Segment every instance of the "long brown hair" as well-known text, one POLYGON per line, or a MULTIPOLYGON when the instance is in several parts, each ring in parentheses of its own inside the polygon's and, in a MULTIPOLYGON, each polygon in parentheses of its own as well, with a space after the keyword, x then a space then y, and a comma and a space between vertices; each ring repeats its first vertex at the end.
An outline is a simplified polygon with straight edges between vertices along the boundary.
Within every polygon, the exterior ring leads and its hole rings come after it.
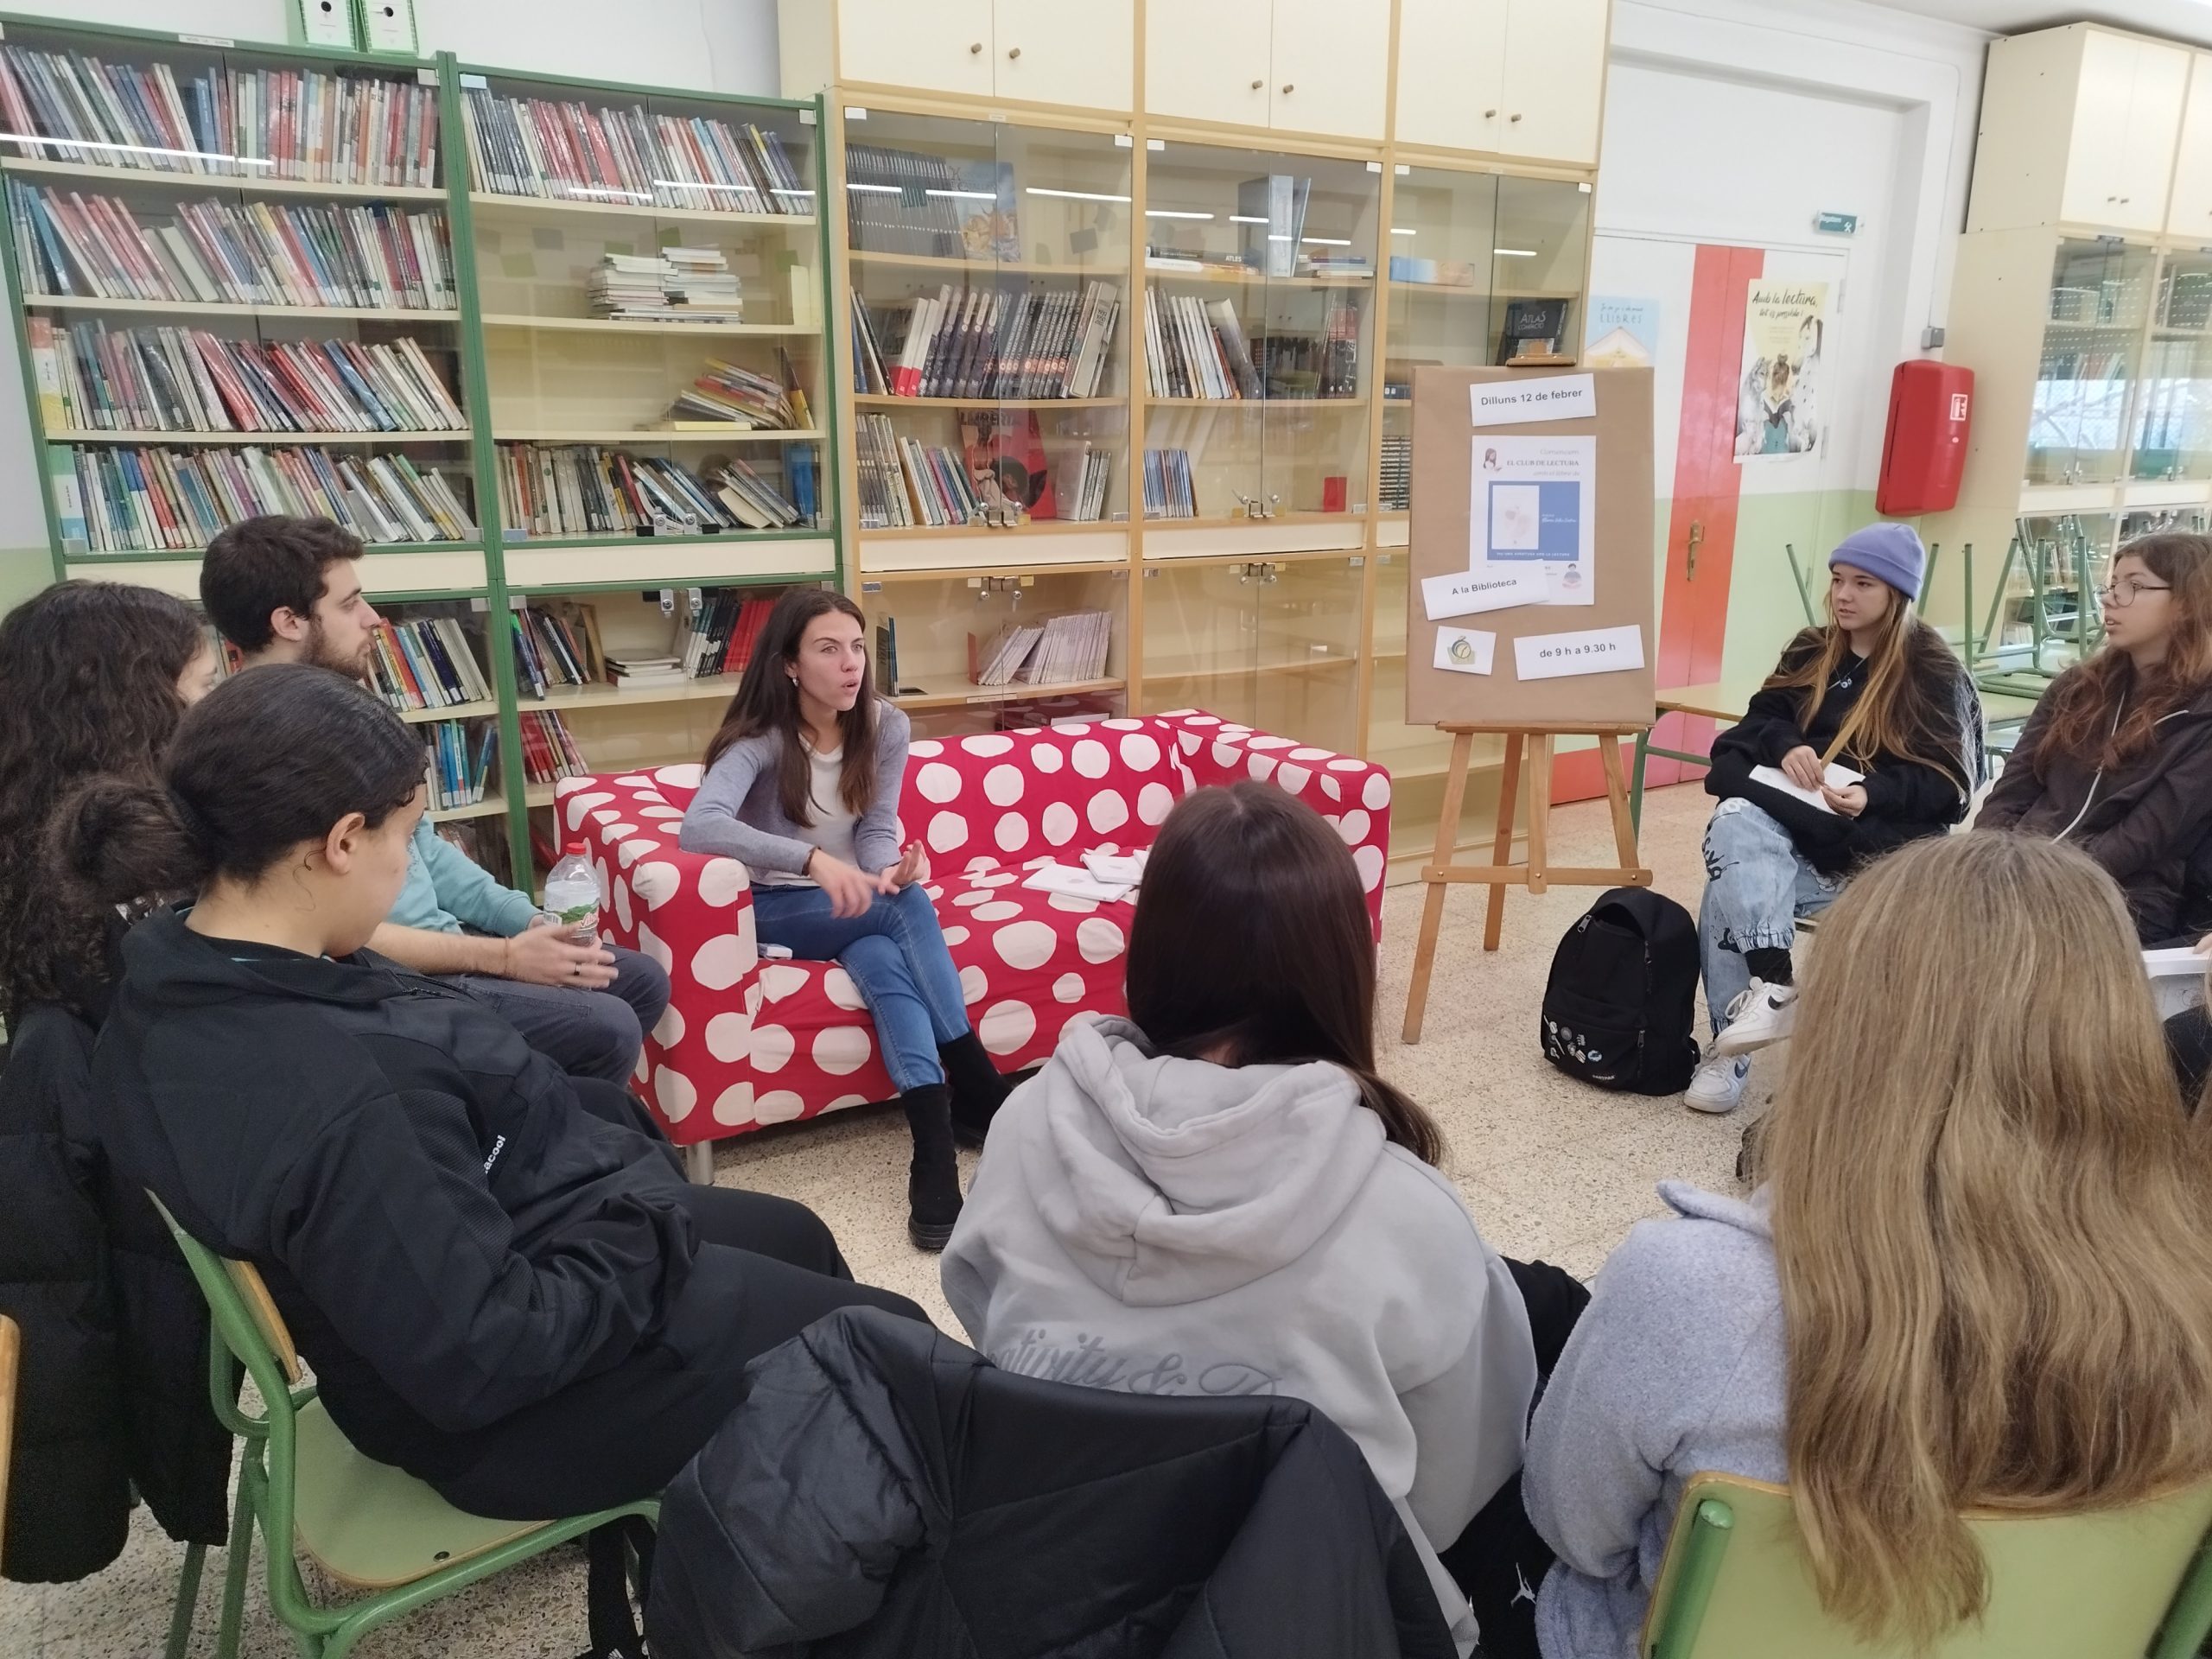
MULTIPOLYGON (((805 629, 816 618, 833 613, 850 617, 866 631, 865 615, 852 600, 829 588, 803 588, 786 591, 776 603, 762 627, 755 649, 703 758, 709 770, 730 747, 748 737, 770 733, 782 739, 778 771, 779 801, 786 817, 798 825, 813 826, 810 764, 801 731, 798 687, 792 675, 805 629)), ((861 689, 853 708, 838 716, 842 745, 839 794, 844 807, 857 817, 867 812, 874 801, 877 717, 872 664, 864 659, 861 689)))
POLYGON ((1826 917, 1802 982, 1789 1067, 1762 1147, 1781 1285, 1788 1363, 1786 1447, 1793 1505, 1824 1607, 1869 1639, 1923 1647, 1984 1606, 1986 1568, 1959 1511, 1975 1503, 2038 1513, 2118 1506, 2212 1472, 2212 1157, 2179 1100, 2126 910, 2113 883, 2079 851, 2043 839, 1990 833, 1913 842, 1853 880, 1826 917))
POLYGON ((2158 721, 2192 700, 2212 682, 2212 539, 2199 534, 2161 531, 2123 543, 2113 558, 2137 557, 2159 582, 2170 586, 2176 614, 2164 659, 2157 668, 2140 675, 2129 654, 2110 645, 2057 681, 2045 696, 2050 708, 2049 725, 2033 759, 2037 778, 2045 777, 2050 757, 2065 753, 2106 767, 2124 765, 2151 748, 2158 721))
MULTIPOLYGON (((81 1012, 107 977, 107 943, 115 912, 95 903, 73 902, 54 881, 44 828, 60 798, 88 778, 104 773, 149 781, 185 711, 178 680, 207 642, 193 612, 180 600, 153 588, 114 583, 68 581, 54 584, 13 610, 0 625, 0 1014, 10 1018, 31 1001, 59 1001, 81 1012)), ((158 896, 149 889, 121 896, 140 901, 158 896)))
MULTIPOLYGON (((1929 672, 1955 669, 1955 662, 1939 634, 1914 613, 1910 599, 1892 586, 1878 637, 1866 659, 1866 683, 1822 758, 1826 761, 1847 753, 1871 762, 1883 756, 1938 769, 1967 790, 1957 739, 1946 742, 1942 734, 1955 729, 1955 717, 1929 702, 1925 683, 1929 672)), ((1798 635, 1764 686, 1798 692, 1802 699, 1799 726, 1808 730, 1836 674, 1853 652, 1849 632, 1831 620, 1822 627, 1804 630, 1798 635)))
POLYGON ((1425 1111, 1376 1072, 1374 1033, 1376 947, 1360 876, 1347 846, 1313 810, 1272 785, 1248 781, 1192 791, 1172 809, 1150 853, 1132 925, 1126 965, 1126 994, 1131 1017, 1158 1050, 1190 1059, 1228 1052, 1230 1065, 1329 1062, 1349 1072, 1391 1141, 1433 1166, 1444 1155, 1442 1132, 1425 1111))

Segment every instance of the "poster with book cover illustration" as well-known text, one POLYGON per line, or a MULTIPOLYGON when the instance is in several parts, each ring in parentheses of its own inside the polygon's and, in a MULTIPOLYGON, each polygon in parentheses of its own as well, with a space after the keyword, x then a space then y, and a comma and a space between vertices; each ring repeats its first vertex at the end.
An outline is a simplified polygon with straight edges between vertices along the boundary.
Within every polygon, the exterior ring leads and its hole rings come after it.
POLYGON ((1059 514, 1050 467, 1037 415, 1033 410, 978 409, 960 411, 963 457, 976 497, 987 510, 1007 506, 1032 519, 1053 519, 1059 514))
POLYGON ((1596 601, 1594 569, 1596 442, 1592 436, 1516 436, 1481 430, 1473 435, 1472 495, 1470 513, 1471 568, 1477 575, 1519 572, 1542 575, 1544 605, 1590 606, 1596 601))
POLYGON ((1749 283, 1734 454, 1738 463, 1816 453, 1825 435, 1818 409, 1828 292, 1827 282, 1751 278, 1749 283))

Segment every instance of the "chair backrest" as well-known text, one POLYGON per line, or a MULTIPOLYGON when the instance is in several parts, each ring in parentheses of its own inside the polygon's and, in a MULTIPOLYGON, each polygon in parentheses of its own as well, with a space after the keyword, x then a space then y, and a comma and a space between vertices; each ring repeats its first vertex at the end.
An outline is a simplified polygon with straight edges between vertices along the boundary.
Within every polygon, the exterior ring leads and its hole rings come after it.
MULTIPOLYGON (((290 1413, 290 1389, 300 1383, 304 1373, 296 1346, 264 1281, 251 1264, 219 1256, 186 1232, 162 1201, 149 1191, 148 1198, 170 1231, 209 1306, 215 1332, 253 1378, 270 1413, 290 1413)), ((219 1382, 213 1389, 218 1415, 227 1419, 231 1414, 219 1382)))
POLYGON ((5 1524, 13 1429, 20 1366, 21 1332, 14 1319, 0 1314, 0 1559, 4 1559, 5 1524))
MULTIPOLYGON (((2212 1522, 2212 1478, 2122 1509, 2063 1515, 2023 1515, 1993 1510, 1973 1510, 1967 1522, 1988 1565, 1989 1594, 1985 1616, 1937 1641, 1923 1659, 2192 1659, 2212 1621, 2212 1561, 2203 1549, 2212 1522)), ((1871 1647, 1824 1614, 1806 1563, 1787 1487, 1703 1472, 1691 1478, 1683 1497, 1639 1645, 1643 1659, 1872 1659, 1910 1649, 1871 1647)))

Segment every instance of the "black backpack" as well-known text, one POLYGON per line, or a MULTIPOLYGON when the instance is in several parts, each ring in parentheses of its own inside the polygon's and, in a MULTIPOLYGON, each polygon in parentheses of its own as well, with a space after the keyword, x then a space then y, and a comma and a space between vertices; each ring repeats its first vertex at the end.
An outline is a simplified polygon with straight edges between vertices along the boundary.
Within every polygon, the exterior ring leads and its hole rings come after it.
POLYGON ((1696 930, 1689 913, 1679 904, 1645 888, 1618 888, 1606 892, 1569 930, 1556 950, 1541 1008, 1540 1039, 1546 1058, 1561 1071, 1603 1088, 1656 1096, 1679 1093, 1687 1088, 1700 1057, 1693 1031, 1700 963, 1696 930))

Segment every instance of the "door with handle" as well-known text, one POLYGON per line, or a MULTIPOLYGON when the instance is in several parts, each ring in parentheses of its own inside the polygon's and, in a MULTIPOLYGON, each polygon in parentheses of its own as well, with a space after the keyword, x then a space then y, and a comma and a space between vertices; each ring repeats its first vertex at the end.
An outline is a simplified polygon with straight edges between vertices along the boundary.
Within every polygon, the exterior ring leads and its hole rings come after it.
POLYGON ((994 0, 996 96, 1103 110, 1128 111, 1133 103, 1134 0, 1088 0, 1075 7, 1063 0, 994 0))
POLYGON ((933 0, 920 5, 911 0, 839 0, 839 22, 843 73, 852 81, 927 88, 989 98, 994 79, 994 29, 992 0, 933 0))

